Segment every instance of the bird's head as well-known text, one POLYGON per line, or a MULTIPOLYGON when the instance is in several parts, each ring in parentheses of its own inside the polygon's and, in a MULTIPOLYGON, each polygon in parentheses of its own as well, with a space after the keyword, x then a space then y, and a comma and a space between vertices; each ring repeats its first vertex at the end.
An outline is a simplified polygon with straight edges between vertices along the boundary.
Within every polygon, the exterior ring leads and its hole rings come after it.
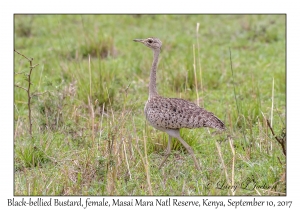
POLYGON ((162 45, 162 43, 158 38, 150 37, 151 38, 141 39, 134 39, 133 41, 142 43, 146 46, 154 50, 159 49, 161 49, 162 45))

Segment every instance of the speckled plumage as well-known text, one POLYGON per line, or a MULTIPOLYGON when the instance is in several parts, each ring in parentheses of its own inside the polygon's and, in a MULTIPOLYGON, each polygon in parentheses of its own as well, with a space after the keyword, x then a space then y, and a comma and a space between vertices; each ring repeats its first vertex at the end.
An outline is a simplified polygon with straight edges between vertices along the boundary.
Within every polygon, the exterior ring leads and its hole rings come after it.
POLYGON ((225 128, 223 122, 216 117, 213 113, 209 112, 193 103, 182 99, 176 98, 164 98, 160 96, 154 96, 147 101, 144 111, 147 119, 152 126, 160 130, 165 129, 195 128, 206 127, 217 128, 215 129, 224 130, 225 128))
POLYGON ((165 132, 169 134, 168 144, 167 149, 166 156, 159 166, 160 169, 170 154, 171 147, 170 146, 172 137, 177 138, 183 145, 191 155, 195 164, 196 169, 200 171, 200 167, 192 149, 181 137, 179 132, 180 128, 193 128, 208 127, 215 128, 219 130, 225 130, 225 126, 223 122, 214 115, 213 113, 209 112, 193 103, 182 99, 174 98, 165 98, 158 95, 156 88, 156 72, 158 64, 158 59, 162 45, 162 42, 157 38, 150 37, 146 39, 135 39, 134 41, 142 43, 153 50, 153 61, 150 74, 149 93, 148 101, 146 103, 144 110, 145 115, 148 121, 153 127, 157 129, 165 132))

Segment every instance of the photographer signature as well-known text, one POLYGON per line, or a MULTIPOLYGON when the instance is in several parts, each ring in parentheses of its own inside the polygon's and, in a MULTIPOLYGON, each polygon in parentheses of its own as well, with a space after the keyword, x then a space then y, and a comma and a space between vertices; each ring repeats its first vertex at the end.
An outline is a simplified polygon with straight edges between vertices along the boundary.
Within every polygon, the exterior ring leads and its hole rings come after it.
POLYGON ((214 184, 212 183, 208 183, 206 187, 208 188, 212 188, 223 190, 231 190, 235 192, 238 188, 251 191, 255 189, 272 189, 276 190, 277 185, 271 186, 267 184, 264 182, 257 182, 253 176, 252 177, 248 177, 243 181, 239 183, 237 183, 233 185, 228 184, 227 181, 223 180, 219 181, 218 182, 214 184))

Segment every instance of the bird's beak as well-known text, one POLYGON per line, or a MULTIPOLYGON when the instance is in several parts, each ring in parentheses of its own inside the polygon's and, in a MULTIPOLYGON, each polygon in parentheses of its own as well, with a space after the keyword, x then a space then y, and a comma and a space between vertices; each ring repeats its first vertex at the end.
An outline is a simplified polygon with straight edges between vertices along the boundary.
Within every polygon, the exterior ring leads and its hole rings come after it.
POLYGON ((132 41, 139 42, 143 42, 145 40, 141 39, 135 39, 132 41))

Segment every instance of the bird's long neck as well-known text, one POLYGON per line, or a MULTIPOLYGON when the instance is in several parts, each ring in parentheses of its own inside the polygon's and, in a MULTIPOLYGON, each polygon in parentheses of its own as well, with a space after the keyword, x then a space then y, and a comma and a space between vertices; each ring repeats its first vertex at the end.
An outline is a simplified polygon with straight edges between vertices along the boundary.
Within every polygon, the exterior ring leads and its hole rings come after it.
POLYGON ((154 96, 158 95, 156 87, 156 72, 158 64, 158 59, 160 51, 160 49, 157 49, 153 50, 153 61, 151 69, 150 77, 149 88, 149 99, 153 97, 154 96))

